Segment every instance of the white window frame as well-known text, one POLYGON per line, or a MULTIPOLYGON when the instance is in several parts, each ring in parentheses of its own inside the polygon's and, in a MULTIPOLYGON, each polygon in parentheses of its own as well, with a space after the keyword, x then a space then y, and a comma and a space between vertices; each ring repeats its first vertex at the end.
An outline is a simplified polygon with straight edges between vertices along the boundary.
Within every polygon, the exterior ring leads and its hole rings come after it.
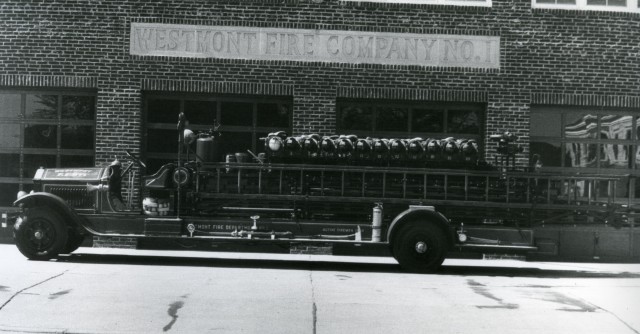
POLYGON ((435 5, 446 5, 461 6, 484 7, 492 7, 492 0, 467 1, 459 0, 339 0, 345 2, 362 2, 385 3, 412 4, 435 5))
POLYGON ((576 0, 576 4, 559 4, 537 3, 537 0, 532 0, 532 8, 556 9, 575 10, 603 11, 612 12, 640 12, 638 5, 639 0, 627 0, 627 6, 624 7, 620 6, 612 6, 590 5, 587 4, 587 0, 576 0))

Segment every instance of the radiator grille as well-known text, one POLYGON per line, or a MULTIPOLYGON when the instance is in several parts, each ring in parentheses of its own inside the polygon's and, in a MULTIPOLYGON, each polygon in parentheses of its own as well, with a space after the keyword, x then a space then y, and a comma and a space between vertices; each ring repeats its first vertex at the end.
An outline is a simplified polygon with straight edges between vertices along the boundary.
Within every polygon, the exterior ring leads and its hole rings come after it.
POLYGON ((94 194, 88 192, 86 186, 53 185, 44 185, 44 191, 58 196, 65 200, 69 206, 73 208, 80 209, 89 209, 93 208, 94 200, 94 194))

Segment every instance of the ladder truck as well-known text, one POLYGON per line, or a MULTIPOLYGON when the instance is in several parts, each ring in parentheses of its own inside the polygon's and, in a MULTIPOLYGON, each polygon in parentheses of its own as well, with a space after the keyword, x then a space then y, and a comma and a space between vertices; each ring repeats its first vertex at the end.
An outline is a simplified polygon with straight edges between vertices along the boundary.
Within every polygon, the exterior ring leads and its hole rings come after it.
POLYGON ((624 207, 616 203, 616 177, 592 174, 558 175, 531 170, 519 171, 513 167, 514 155, 520 152, 515 136, 507 133, 490 137, 498 143, 498 155, 491 164, 480 160, 476 143, 470 140, 417 138, 407 139, 361 138, 354 136, 287 135, 283 132, 274 132, 265 137, 265 152, 258 154, 248 151, 220 157, 218 153, 218 129, 196 135, 185 127, 185 118, 181 113, 178 124, 179 151, 176 162, 164 165, 154 173, 139 178, 140 182, 129 182, 130 193, 138 193, 142 205, 127 205, 122 196, 122 183, 134 165, 143 171, 146 167, 139 157, 127 150, 128 162, 125 168, 116 160, 108 166, 80 168, 40 168, 34 175, 32 193, 20 192, 14 205, 20 209, 17 213, 4 215, 2 227, 13 228, 16 246, 28 259, 45 260, 75 251, 87 236, 134 238, 141 245, 162 245, 167 248, 216 251, 221 244, 300 252, 313 248, 330 255, 337 249, 357 249, 360 255, 382 249, 395 258, 403 269, 410 272, 426 273, 437 271, 446 257, 456 253, 529 253, 538 250, 536 233, 541 226, 555 224, 622 224, 627 219, 624 207))

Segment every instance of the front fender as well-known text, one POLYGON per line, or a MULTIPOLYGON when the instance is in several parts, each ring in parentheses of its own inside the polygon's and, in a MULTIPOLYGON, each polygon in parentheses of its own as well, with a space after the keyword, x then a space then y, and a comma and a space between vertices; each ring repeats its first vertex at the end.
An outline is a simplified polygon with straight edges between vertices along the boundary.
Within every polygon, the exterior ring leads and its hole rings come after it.
POLYGON ((432 206, 411 206, 406 210, 397 215, 391 223, 387 232, 387 240, 390 244, 398 230, 408 222, 416 220, 423 220, 431 222, 435 224, 444 231, 449 240, 450 244, 452 244, 454 240, 454 235, 452 231, 447 218, 432 206))
POLYGON ((37 207, 45 207, 53 210, 59 214, 65 219, 65 223, 82 235, 85 231, 82 224, 80 216, 59 196, 45 192, 34 192, 26 195, 16 200, 13 204, 15 206, 20 206, 20 208, 25 209, 37 207))

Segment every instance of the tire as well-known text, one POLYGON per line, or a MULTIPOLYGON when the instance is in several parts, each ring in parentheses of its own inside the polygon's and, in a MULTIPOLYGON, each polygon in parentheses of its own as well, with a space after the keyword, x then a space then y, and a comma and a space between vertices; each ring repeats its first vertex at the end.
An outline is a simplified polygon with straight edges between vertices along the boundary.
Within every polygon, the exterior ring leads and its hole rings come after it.
POLYGON ((432 273, 437 271, 443 262, 449 248, 449 244, 446 234, 438 227, 435 224, 427 222, 420 223, 416 222, 411 222, 401 228, 394 238, 392 248, 394 257, 399 263, 403 270, 416 273, 432 273))
POLYGON ((19 251, 27 258, 33 260, 48 260, 57 256, 64 248, 67 243, 69 236, 68 229, 61 216, 52 210, 41 207, 29 209, 26 213, 14 226, 14 238, 19 251))
POLYGON ((79 233, 73 230, 69 230, 67 242, 63 248, 60 253, 63 254, 67 254, 71 253, 79 248, 83 242, 85 238, 85 235, 79 233))

